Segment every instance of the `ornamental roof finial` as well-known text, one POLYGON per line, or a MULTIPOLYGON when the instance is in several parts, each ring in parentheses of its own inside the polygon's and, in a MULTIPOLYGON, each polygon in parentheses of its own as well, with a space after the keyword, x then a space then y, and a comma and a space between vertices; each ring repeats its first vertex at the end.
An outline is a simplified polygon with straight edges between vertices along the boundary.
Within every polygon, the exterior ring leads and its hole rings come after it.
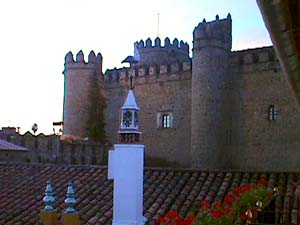
POLYGON ((51 184, 50 180, 49 182, 48 180, 47 183, 45 191, 45 195, 43 199, 43 201, 45 204, 44 210, 47 211, 53 211, 54 209, 53 203, 55 202, 55 197, 53 195, 53 190, 51 184))
POLYGON ((65 200, 65 204, 67 205, 67 209, 64 211, 67 213, 75 213, 77 212, 75 208, 74 209, 74 205, 77 203, 77 200, 75 196, 75 193, 73 185, 71 182, 69 182, 67 190, 67 198, 65 200))

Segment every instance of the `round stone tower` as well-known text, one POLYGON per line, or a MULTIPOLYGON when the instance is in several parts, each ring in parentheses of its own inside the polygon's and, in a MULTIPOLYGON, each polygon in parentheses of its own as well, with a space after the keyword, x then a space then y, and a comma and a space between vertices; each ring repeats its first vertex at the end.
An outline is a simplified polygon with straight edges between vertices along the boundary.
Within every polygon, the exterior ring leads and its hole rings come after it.
POLYGON ((191 153, 192 165, 196 167, 207 168, 217 168, 222 167, 220 162, 223 160, 222 147, 224 143, 227 129, 230 125, 226 92, 225 90, 229 72, 229 60, 232 42, 231 29, 231 17, 229 13, 226 19, 220 19, 217 14, 216 20, 211 22, 206 22, 205 19, 194 29, 193 36, 192 82, 191 103, 191 153))
POLYGON ((90 96, 90 86, 91 82, 103 82, 102 65, 102 57, 100 53, 96 56, 92 50, 88 57, 88 62, 85 62, 83 52, 80 50, 76 56, 76 61, 74 61, 72 52, 67 53, 65 58, 64 81, 64 92, 63 123, 64 121, 63 130, 64 134, 72 135, 80 137, 87 137, 87 121, 89 117, 90 96))

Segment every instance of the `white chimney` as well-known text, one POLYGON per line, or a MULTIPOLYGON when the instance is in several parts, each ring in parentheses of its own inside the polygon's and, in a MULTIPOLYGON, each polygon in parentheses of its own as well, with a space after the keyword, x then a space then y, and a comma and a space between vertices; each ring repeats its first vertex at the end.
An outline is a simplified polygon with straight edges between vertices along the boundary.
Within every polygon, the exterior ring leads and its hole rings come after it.
POLYGON ((108 171, 108 179, 114 179, 113 202, 113 218, 112 225, 143 225, 145 221, 143 214, 143 182, 144 160, 144 145, 138 143, 141 132, 138 129, 138 114, 139 108, 137 105, 134 95, 133 90, 130 90, 126 100, 122 108, 121 107, 122 113, 119 135, 121 144, 114 144, 114 150, 109 150, 108 171))

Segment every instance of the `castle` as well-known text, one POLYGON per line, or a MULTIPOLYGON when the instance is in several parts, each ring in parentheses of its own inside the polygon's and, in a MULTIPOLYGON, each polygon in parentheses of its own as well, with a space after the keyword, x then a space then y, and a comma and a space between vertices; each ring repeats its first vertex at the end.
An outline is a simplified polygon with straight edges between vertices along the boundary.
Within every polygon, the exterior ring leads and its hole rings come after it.
POLYGON ((134 91, 141 109, 140 118, 140 127, 143 132, 142 140, 146 147, 146 155, 150 157, 159 158, 178 163, 183 166, 213 169, 221 169, 282 170, 300 170, 300 110, 289 84, 286 80, 273 47, 267 47, 237 51, 232 51, 232 21, 230 14, 222 20, 217 15, 215 20, 210 22, 202 21, 193 31, 193 55, 190 59, 188 44, 176 39, 171 43, 167 37, 162 45, 159 39, 136 42, 134 46, 134 56, 129 58, 130 68, 111 69, 102 74, 102 55, 91 52, 86 63, 82 50, 77 54, 75 61, 71 52, 66 55, 64 75, 65 79, 64 112, 64 134, 70 134, 82 137, 87 137, 86 130, 89 107, 89 91, 92 80, 100 82, 101 91, 107 100, 106 117, 106 133, 110 143, 118 143, 117 133, 120 122, 119 110, 126 97, 130 84, 131 77, 133 77, 134 91))

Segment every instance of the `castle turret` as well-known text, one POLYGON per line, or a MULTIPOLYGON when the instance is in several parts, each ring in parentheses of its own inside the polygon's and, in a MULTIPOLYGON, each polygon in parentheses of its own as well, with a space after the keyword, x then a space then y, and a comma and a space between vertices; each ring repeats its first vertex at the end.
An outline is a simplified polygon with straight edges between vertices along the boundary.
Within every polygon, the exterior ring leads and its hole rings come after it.
POLYGON ((137 65, 150 65, 157 64, 155 65, 169 64, 177 62, 189 61, 189 46, 186 42, 180 41, 180 42, 175 38, 171 44, 169 37, 164 39, 164 45, 161 44, 161 40, 157 37, 152 45, 152 39, 148 38, 145 43, 143 40, 134 43, 134 58, 138 61, 137 65))
POLYGON ((194 29, 193 36, 193 49, 192 72, 192 89, 191 120, 191 157, 193 166, 204 168, 216 168, 221 167, 221 154, 223 158, 222 148, 224 144, 226 130, 230 126, 227 118, 229 114, 227 96, 225 89, 226 84, 228 80, 229 58, 232 44, 231 29, 231 18, 230 14, 224 19, 219 19, 219 16, 216 16, 216 20, 211 22, 206 22, 205 19, 194 29))
POLYGON ((87 137, 87 121, 89 117, 89 113, 90 101, 89 99, 91 82, 103 82, 102 69, 102 57, 100 53, 96 56, 92 50, 88 57, 88 62, 85 62, 83 52, 80 50, 76 56, 76 61, 74 61, 72 51, 68 53, 65 58, 64 81, 64 102, 63 121, 64 119, 63 133, 77 136, 82 137, 87 137))

